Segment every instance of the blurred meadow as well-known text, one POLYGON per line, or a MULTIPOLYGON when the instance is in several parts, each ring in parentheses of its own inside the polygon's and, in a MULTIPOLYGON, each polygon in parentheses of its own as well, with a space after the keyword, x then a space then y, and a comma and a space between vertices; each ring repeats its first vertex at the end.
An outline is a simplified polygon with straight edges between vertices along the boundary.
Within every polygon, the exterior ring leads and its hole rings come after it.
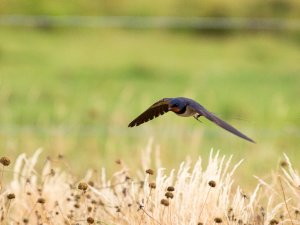
MULTIPOLYGON (((246 159, 237 174, 245 184, 251 185, 254 180, 253 174, 264 175, 277 165, 284 151, 295 164, 300 158, 299 148, 300 144, 300 30, 280 29, 276 30, 200 29, 139 29, 119 27, 90 28, 82 26, 18 26, 5 24, 0 27, 0 154, 14 158, 21 152, 31 153, 41 146, 44 150, 43 155, 55 156, 62 154, 69 159, 71 168, 78 173, 84 173, 86 168, 113 168, 117 159, 124 160, 134 168, 139 166, 140 152, 152 138, 154 148, 159 148, 164 167, 172 168, 188 156, 195 159, 200 155, 205 159, 212 148, 221 150, 222 154, 233 155, 235 160, 246 159), (252 144, 234 136, 201 117, 201 124, 191 118, 179 118, 171 112, 139 127, 128 128, 128 123, 153 103, 161 98, 178 96, 194 98, 215 114, 227 121, 255 140, 258 144, 252 144)), ((3 1, 0 6, 1 16, 19 14, 35 15, 128 16, 192 16, 232 18, 237 17, 258 18, 299 19, 300 5, 298 1, 277 1, 265 3, 258 1, 245 1, 244 5, 231 1, 212 1, 206 5, 200 2, 165 1, 162 6, 134 1, 125 3, 107 1, 101 2, 91 1, 61 2, 49 1, 3 1)))

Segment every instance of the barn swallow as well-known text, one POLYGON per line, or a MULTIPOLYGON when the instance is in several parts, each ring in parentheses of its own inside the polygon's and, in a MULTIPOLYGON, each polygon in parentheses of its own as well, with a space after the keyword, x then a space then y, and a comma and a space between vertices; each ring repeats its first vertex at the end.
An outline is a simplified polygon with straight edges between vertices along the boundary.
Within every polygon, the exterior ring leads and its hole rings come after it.
POLYGON ((170 111, 171 111, 178 115, 178 116, 187 117, 193 116, 195 119, 200 121, 198 117, 203 116, 209 120, 213 122, 224 129, 250 142, 255 143, 253 140, 248 137, 226 122, 216 116, 201 105, 197 102, 192 99, 187 98, 183 97, 178 97, 174 98, 164 98, 158 101, 152 105, 145 111, 130 123, 128 127, 140 126, 139 125, 153 119, 170 111))

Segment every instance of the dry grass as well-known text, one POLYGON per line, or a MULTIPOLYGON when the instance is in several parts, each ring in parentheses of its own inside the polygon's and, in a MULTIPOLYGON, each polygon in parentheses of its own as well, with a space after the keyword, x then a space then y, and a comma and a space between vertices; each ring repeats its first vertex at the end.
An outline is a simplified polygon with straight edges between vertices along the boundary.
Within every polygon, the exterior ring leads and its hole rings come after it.
POLYGON ((1 224, 94 224, 111 225, 115 224, 128 225, 185 225, 220 224, 300 224, 300 192, 299 188, 300 178, 296 170, 294 170, 287 156, 280 164, 280 168, 273 173, 273 178, 266 182, 258 177, 258 184, 252 193, 244 193, 241 188, 233 182, 234 174, 241 162, 231 166, 231 157, 228 158, 212 151, 206 168, 203 168, 201 157, 194 164, 187 160, 181 163, 178 168, 168 173, 160 166, 159 157, 156 161, 157 169, 150 168, 151 142, 143 153, 141 171, 132 171, 121 161, 116 161, 120 169, 109 178, 106 177, 106 173, 104 168, 99 172, 90 170, 82 180, 73 175, 65 164, 65 160, 60 156, 56 159, 47 159, 41 170, 35 168, 41 152, 39 149, 31 158, 22 153, 14 163, 13 174, 11 180, 3 177, 9 177, 10 170, 9 160, 1 157, 1 186, 0 201, 1 224))

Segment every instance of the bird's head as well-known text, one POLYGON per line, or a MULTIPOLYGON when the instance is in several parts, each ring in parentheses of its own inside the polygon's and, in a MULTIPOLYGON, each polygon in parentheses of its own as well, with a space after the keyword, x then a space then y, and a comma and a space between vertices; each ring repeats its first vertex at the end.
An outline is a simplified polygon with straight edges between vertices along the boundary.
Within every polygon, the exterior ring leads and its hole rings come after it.
POLYGON ((183 100, 175 98, 176 99, 172 99, 170 102, 169 106, 169 110, 174 112, 177 113, 183 110, 186 106, 185 102, 183 100))

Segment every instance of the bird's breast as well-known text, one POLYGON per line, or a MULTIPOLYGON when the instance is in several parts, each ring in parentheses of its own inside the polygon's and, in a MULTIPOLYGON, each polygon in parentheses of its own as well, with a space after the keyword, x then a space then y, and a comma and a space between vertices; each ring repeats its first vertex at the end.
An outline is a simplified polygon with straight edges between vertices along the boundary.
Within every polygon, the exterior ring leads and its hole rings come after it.
POLYGON ((193 116, 197 113, 194 109, 188 106, 186 106, 184 111, 183 111, 176 113, 178 116, 186 117, 193 116))

